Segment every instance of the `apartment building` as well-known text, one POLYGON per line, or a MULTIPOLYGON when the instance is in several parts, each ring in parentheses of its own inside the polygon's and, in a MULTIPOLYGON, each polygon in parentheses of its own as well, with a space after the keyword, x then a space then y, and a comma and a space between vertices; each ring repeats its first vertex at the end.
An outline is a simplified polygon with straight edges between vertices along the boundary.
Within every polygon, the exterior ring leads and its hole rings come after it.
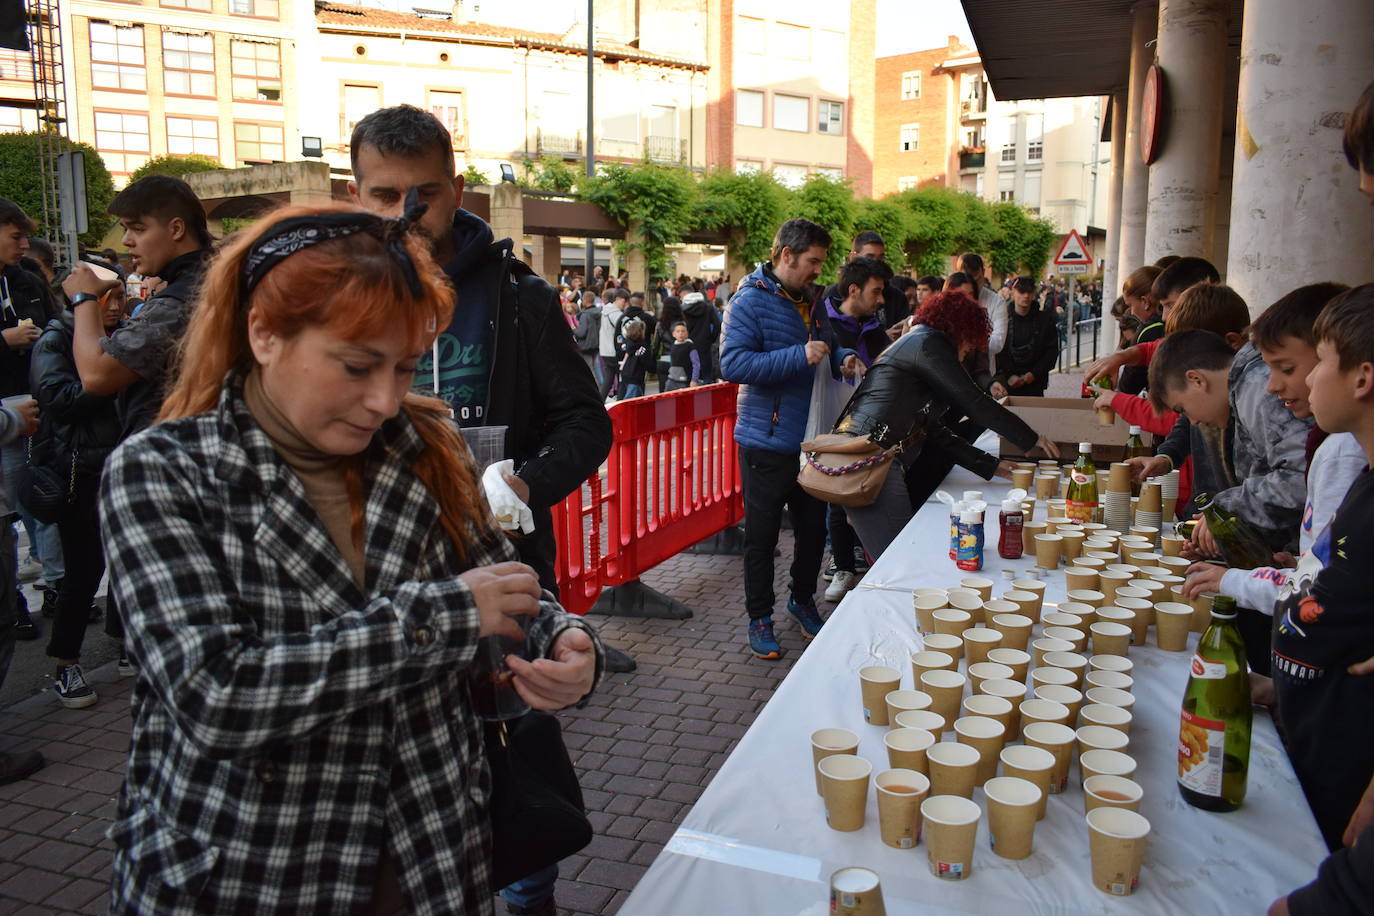
MULTIPOLYGON (((877 59, 875 66, 875 122, 873 195, 877 197, 890 193, 931 185, 945 185, 949 170, 949 157, 956 106, 959 100, 958 85, 939 68, 951 55, 968 52, 955 36, 950 36, 948 46, 877 59)), ((975 138, 967 138, 971 147, 981 145, 975 138)))

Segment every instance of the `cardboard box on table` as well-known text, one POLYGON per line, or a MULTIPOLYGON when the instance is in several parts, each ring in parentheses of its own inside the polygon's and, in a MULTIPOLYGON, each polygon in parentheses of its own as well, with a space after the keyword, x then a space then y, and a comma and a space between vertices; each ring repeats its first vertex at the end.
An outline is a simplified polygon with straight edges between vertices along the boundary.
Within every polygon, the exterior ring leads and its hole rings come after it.
MULTIPOLYGON (((1052 438, 1059 446, 1062 461, 1072 461, 1077 455, 1080 441, 1093 443, 1093 459, 1101 468, 1110 462, 1123 460, 1129 426, 1118 417, 1112 426, 1099 425, 1092 399, 1009 396, 998 400, 1038 432, 1052 438)), ((999 442, 1000 456, 1008 458, 1025 456, 1024 452, 1004 437, 999 442)))

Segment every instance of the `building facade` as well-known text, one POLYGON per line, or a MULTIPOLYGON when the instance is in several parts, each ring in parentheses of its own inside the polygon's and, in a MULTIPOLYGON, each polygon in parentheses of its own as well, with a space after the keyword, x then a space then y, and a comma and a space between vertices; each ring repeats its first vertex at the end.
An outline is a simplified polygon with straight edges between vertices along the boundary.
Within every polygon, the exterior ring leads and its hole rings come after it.
POLYGON ((951 134, 958 87, 940 68, 950 56, 967 52, 956 37, 950 36, 948 46, 876 59, 875 67, 875 120, 873 193, 875 197, 929 185, 945 185, 950 171, 949 152, 956 139, 951 134))

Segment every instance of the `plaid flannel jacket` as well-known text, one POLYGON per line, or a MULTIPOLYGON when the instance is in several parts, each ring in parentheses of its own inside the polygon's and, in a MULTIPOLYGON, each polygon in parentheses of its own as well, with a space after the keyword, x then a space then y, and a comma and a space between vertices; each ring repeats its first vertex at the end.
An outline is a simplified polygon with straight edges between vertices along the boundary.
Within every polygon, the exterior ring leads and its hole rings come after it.
MULTIPOLYGON (((218 410, 154 426, 118 448, 107 467, 102 492, 103 540, 138 676, 132 699, 133 727, 128 769, 111 835, 115 848, 111 913, 367 913, 380 853, 389 854, 412 914, 490 913, 488 797, 490 782, 479 724, 463 676, 475 654, 480 622, 472 594, 455 576, 466 569, 517 558, 488 516, 474 521, 467 561, 462 563, 440 524, 435 501, 409 469, 423 442, 403 414, 384 425, 367 453, 365 507, 366 594, 358 588, 296 479, 243 405, 239 378, 226 383, 218 410)), ((543 656, 564 627, 586 625, 566 614, 547 592, 528 636, 529 657, 543 656)))

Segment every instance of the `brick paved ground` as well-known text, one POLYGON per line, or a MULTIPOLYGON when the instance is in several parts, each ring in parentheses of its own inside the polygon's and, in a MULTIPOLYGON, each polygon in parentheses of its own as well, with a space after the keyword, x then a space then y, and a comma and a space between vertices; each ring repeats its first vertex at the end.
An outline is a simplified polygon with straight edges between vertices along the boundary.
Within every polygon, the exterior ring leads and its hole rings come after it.
MULTIPOLYGON (((614 914, 802 650, 803 642, 796 624, 783 612, 774 617, 788 658, 774 663, 755 661, 745 648, 741 560, 737 557, 682 554, 645 575, 644 582, 692 606, 696 616, 685 622, 592 617, 606 639, 635 656, 640 668, 633 674, 608 676, 591 705, 563 716, 566 742, 579 769, 596 836, 589 847, 564 863, 557 895, 561 906, 576 914, 614 914)), ((31 780, 0 788, 0 914, 104 913, 110 854, 105 835, 123 773, 128 737, 128 680, 120 680, 108 664, 90 674, 101 701, 87 710, 65 710, 48 691, 0 711, 0 752, 38 747, 50 763, 31 780)), ((790 534, 784 531, 779 571, 790 556, 790 534)), ((41 643, 20 643, 20 652, 41 652, 41 643)), ((786 603, 780 575, 778 593, 786 603)))

